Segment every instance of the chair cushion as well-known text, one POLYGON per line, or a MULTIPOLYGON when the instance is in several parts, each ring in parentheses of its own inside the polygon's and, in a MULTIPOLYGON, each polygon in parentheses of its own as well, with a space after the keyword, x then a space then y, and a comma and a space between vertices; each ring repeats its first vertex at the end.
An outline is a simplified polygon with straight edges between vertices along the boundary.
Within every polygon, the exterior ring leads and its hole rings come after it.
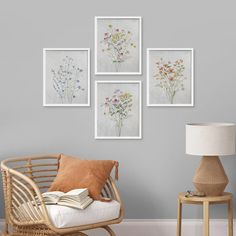
POLYGON ((71 157, 61 154, 58 173, 51 186, 48 191, 58 191, 67 192, 73 189, 82 188, 88 188, 89 194, 93 199, 97 200, 101 200, 100 194, 114 166, 116 166, 117 171, 118 166, 118 162, 110 160, 83 160, 76 158, 71 157))
POLYGON ((57 228, 63 228, 79 226, 107 221, 111 220, 116 219, 119 217, 120 211, 120 203, 114 200, 110 202, 94 201, 93 203, 89 205, 86 209, 82 210, 77 209, 58 205, 48 205, 46 206, 48 211, 49 216, 53 225, 57 228))

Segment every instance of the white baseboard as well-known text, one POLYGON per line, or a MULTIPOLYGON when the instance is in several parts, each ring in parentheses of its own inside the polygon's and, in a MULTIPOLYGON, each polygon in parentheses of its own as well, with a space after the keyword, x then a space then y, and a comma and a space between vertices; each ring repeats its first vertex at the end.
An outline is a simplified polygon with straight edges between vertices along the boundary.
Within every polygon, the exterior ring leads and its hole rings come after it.
MULTIPOLYGON (((113 225, 112 227, 116 233, 117 236, 126 236, 130 235, 141 236, 176 236, 176 219, 149 219, 151 220, 145 219, 135 219, 131 220, 126 218, 121 224, 117 225, 113 225)), ((182 229, 182 236, 197 236, 202 235, 202 220, 183 220, 182 229)), ((227 235, 227 220, 223 219, 219 219, 215 220, 210 220, 210 234, 216 236, 220 236, 227 235)), ((95 230, 87 231, 89 234, 89 236, 102 236, 106 235, 102 229, 97 229, 95 230)), ((3 230, 4 224, 3 218, 0 222, 0 230, 3 230)), ((236 221, 234 221, 234 230, 236 230, 236 221)))

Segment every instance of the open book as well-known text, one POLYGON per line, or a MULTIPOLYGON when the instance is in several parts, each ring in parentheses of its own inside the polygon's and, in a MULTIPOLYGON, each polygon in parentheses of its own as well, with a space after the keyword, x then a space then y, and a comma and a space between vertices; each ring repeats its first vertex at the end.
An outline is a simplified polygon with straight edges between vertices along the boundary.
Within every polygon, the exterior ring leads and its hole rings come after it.
POLYGON ((84 188, 86 189, 75 189, 70 191, 66 193, 58 191, 46 192, 42 194, 44 203, 48 205, 59 205, 71 207, 79 209, 84 209, 93 202, 93 199, 88 196, 88 189, 84 188))

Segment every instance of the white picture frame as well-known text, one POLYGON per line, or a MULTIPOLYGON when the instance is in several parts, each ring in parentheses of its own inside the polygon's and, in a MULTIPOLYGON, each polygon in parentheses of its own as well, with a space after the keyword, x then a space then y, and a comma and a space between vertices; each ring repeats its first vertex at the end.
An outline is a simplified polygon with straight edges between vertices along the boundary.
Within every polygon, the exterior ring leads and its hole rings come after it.
MULTIPOLYGON (((116 80, 112 81, 95 81, 95 134, 95 139, 142 139, 142 82, 140 81, 119 81, 116 80), (132 88, 132 85, 137 86, 136 90, 136 98, 132 99, 137 102, 135 102, 136 112, 130 116, 135 115, 137 119, 130 120, 130 121, 135 128, 137 133, 137 135, 104 135, 99 134, 98 129, 100 125, 99 122, 99 114, 101 114, 105 116, 105 113, 98 112, 98 108, 101 108, 100 100, 99 90, 98 86, 103 84, 104 85, 109 85, 107 86, 114 84, 118 85, 116 89, 120 87, 119 85, 122 85, 124 90, 125 85, 130 85, 132 88), (137 98, 138 95, 138 100, 137 98)), ((107 88, 103 90, 107 93, 105 94, 107 95, 102 97, 102 101, 103 100, 108 98, 106 96, 110 96, 115 93, 109 93, 107 88)), ((113 123, 111 127, 113 134, 114 134, 115 124, 113 123)), ((107 125, 109 121, 109 117, 108 119, 103 121, 103 124, 107 125)), ((130 128, 127 123, 126 122, 126 127, 130 128)), ((112 92, 115 89, 111 89, 112 92)), ((106 128, 110 131, 108 126, 108 128, 106 128)))
MULTIPOLYGON (((194 107, 194 49, 192 48, 147 48, 147 106, 152 107, 194 107), (162 57, 162 59, 165 55, 165 52, 169 52, 166 54, 170 56, 166 56, 171 58, 171 51, 173 55, 177 55, 177 52, 184 52, 184 55, 185 54, 189 53, 188 60, 188 67, 190 68, 188 72, 190 86, 188 83, 188 95, 185 96, 185 100, 183 97, 181 100, 185 102, 179 102, 173 103, 169 102, 155 102, 152 96, 151 92, 153 88, 153 85, 151 85, 151 77, 153 80, 153 74, 151 74, 152 69, 151 66, 155 66, 153 64, 153 58, 151 58, 153 51, 155 55, 155 53, 160 52, 158 57, 162 57)), ((164 58, 163 60, 168 60, 168 58, 164 58)), ((184 91, 184 86, 183 89, 184 91)))
MULTIPOLYGON (((43 106, 48 107, 90 107, 90 91, 91 90, 90 85, 90 48, 43 48, 43 106), (58 75, 61 65, 59 66, 59 63, 68 63, 63 60, 67 60, 67 58, 71 59, 70 64, 80 72, 74 72, 75 70, 71 71, 74 81, 81 73, 81 76, 75 81, 80 81, 80 83, 84 85, 83 87, 79 85, 76 89, 73 87, 73 92, 67 94, 72 94, 65 100, 67 101, 62 101, 62 92, 56 92, 56 89, 52 90, 52 86, 54 87, 52 80, 49 75, 49 70, 54 70, 48 64, 55 66, 55 70, 58 75), (72 101, 76 95, 73 96, 74 93, 79 93, 77 92, 81 89, 85 94, 79 98, 76 97, 77 101, 76 102, 72 101), (85 67, 85 71, 82 67, 79 71, 80 65, 78 65, 78 61, 85 67), (49 60, 50 56, 53 58, 49 60)), ((61 81, 62 77, 53 77, 61 81)), ((63 91, 62 87, 60 87, 60 91, 63 91)))
MULTIPOLYGON (((138 16, 96 16, 95 19, 95 75, 141 75, 142 73, 142 17, 138 16), (138 45, 135 51, 136 55, 132 58, 135 60, 130 62, 130 59, 127 59, 129 63, 126 64, 127 69, 124 71, 115 71, 111 64, 109 69, 98 69, 99 65, 102 63, 107 67, 109 64, 108 57, 99 60, 100 63, 98 63, 98 57, 101 53, 100 49, 102 49, 97 45, 101 42, 101 38, 99 33, 103 33, 105 32, 100 32, 98 28, 99 26, 98 22, 102 20, 103 21, 111 22, 120 20, 122 21, 126 20, 127 22, 130 21, 134 21, 134 20, 138 22, 138 26, 136 28, 135 35, 136 35, 135 39, 135 44, 138 43, 138 45), (130 72, 128 68, 132 66, 132 68, 134 64, 135 65, 139 68, 136 70, 130 68, 130 72), (138 59, 137 56, 137 49, 138 51, 138 59), (107 58, 107 61, 103 60, 107 58)), ((116 64, 121 64, 122 66, 121 62, 116 64)), ((127 29, 123 29, 121 30, 125 30, 127 29)), ((131 52, 132 54, 132 49, 131 52)))

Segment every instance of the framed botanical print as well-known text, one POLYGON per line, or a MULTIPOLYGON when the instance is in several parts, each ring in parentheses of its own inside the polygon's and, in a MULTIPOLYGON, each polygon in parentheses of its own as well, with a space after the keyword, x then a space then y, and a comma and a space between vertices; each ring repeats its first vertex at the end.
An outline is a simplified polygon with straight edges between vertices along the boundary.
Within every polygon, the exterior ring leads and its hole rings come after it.
POLYGON ((194 65, 193 48, 148 48, 147 51, 147 106, 194 106, 194 65))
POLYGON ((141 124, 142 124, 141 117, 142 112, 141 109, 141 81, 96 81, 95 84, 95 139, 141 139, 142 135, 141 124))
POLYGON ((142 72, 142 21, 141 17, 131 17, 133 16, 126 17, 120 16, 116 17, 112 17, 95 17, 95 74, 99 75, 124 75, 141 74, 142 72))
POLYGON ((90 49, 86 48, 45 48, 43 52, 43 102, 44 106, 90 106, 90 49))

